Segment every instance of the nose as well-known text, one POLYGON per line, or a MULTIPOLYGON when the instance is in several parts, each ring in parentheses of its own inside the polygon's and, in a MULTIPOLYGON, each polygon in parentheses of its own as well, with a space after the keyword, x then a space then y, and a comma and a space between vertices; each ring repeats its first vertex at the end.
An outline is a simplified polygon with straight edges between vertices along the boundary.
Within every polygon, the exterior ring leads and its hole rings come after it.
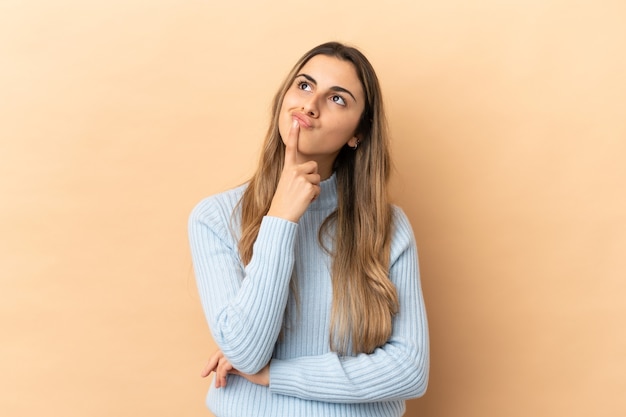
POLYGON ((302 111, 305 114, 313 118, 317 118, 319 115, 319 111, 317 102, 317 98, 314 94, 310 99, 303 104, 302 111))

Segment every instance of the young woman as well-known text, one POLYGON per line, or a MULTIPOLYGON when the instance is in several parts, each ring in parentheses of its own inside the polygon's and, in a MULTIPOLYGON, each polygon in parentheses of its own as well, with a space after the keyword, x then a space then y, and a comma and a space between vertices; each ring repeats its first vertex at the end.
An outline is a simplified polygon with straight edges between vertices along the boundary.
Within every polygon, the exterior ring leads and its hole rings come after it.
POLYGON ((410 224, 401 210, 389 203, 387 188, 390 166, 386 123, 378 80, 370 63, 357 49, 333 42, 314 47, 298 61, 273 99, 273 115, 256 172, 247 184, 201 201, 191 214, 189 228, 191 249, 200 296, 212 335, 219 348, 211 357, 202 375, 216 374, 207 398, 207 405, 217 417, 402 416, 406 399, 423 396, 428 382, 429 354, 427 323, 419 277, 416 247, 410 224))

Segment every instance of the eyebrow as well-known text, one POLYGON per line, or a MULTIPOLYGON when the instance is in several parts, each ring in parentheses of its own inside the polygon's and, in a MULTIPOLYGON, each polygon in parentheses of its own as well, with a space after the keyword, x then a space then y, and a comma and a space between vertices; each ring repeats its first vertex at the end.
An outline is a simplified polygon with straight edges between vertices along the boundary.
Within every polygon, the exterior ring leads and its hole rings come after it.
MULTIPOLYGON (((331 89, 330 90, 338 92, 343 92, 351 96, 354 101, 357 102, 357 101, 353 94, 348 90, 342 87, 338 86, 333 86, 329 88, 331 89)), ((296 75, 296 78, 301 76, 305 78, 312 83, 317 86, 317 83, 315 79, 309 75, 304 73, 303 73, 296 75)))

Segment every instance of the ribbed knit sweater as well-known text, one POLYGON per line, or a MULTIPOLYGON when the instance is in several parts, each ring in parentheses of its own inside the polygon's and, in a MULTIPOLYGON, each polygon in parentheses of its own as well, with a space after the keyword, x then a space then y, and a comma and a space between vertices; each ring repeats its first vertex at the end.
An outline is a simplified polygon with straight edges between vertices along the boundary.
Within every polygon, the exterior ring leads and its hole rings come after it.
POLYGON ((330 312, 332 300, 331 258, 319 244, 318 232, 323 220, 337 208, 337 181, 334 175, 321 183, 321 194, 310 205, 297 224, 280 218, 265 216, 262 221, 250 264, 243 266, 237 247, 240 230, 240 214, 237 207, 246 185, 204 199, 192 211, 189 222, 189 237, 198 288, 203 308, 214 340, 235 368, 249 375, 258 372, 270 361, 270 387, 256 385, 239 376, 229 375, 226 387, 216 389, 212 383, 207 396, 207 406, 218 417, 396 417, 405 412, 405 400, 423 395, 427 387, 429 364, 429 348, 427 323, 419 275, 416 245, 408 219, 399 208, 394 207, 394 231, 392 236, 389 275, 399 295, 399 311, 393 318, 393 330, 388 342, 370 354, 341 356, 329 349, 330 312), (296 281, 297 305, 290 288, 291 277, 296 281))

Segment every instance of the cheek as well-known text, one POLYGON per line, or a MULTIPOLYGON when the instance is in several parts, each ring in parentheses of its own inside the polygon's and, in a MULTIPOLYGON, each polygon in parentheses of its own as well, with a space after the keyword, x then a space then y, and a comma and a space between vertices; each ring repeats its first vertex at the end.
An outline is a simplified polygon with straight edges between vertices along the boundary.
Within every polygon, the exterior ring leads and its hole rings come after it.
POLYGON ((341 117, 335 120, 332 130, 339 136, 347 138, 346 140, 350 139, 355 135, 358 125, 359 117, 341 117))
POLYGON ((278 124, 278 128, 283 144, 289 132, 290 126, 290 119, 289 113, 281 109, 279 116, 278 124))
POLYGON ((288 135, 291 127, 292 121, 291 114, 291 110, 301 107, 301 99, 297 91, 294 91, 292 87, 286 93, 284 97, 280 108, 279 115, 279 131, 284 142, 288 135))

